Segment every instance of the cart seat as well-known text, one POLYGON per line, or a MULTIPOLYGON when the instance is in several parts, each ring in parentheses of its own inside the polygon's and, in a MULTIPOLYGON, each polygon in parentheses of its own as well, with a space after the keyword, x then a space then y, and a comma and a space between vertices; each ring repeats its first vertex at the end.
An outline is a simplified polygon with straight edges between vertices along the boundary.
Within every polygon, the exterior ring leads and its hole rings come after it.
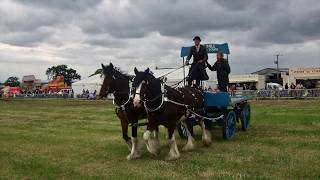
POLYGON ((229 94, 226 92, 209 92, 205 91, 207 92, 203 92, 203 94, 205 102, 205 107, 207 110, 210 109, 223 109, 227 108, 230 104, 231 100, 229 94))

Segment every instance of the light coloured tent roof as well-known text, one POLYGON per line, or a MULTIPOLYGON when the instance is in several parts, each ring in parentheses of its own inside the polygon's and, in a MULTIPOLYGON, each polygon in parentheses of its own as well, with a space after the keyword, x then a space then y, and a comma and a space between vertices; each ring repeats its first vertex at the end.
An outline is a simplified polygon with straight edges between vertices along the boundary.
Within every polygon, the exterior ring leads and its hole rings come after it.
POLYGON ((99 75, 96 75, 83 79, 73 83, 71 84, 76 86, 78 86, 76 85, 91 84, 95 84, 102 85, 103 78, 98 74, 99 75))
POLYGON ((103 80, 103 79, 99 74, 91 77, 89 77, 85 79, 80 80, 74 83, 72 83, 72 88, 74 92, 75 96, 76 95, 82 94, 83 90, 87 90, 91 93, 93 93, 95 90, 98 94, 99 93, 103 80))

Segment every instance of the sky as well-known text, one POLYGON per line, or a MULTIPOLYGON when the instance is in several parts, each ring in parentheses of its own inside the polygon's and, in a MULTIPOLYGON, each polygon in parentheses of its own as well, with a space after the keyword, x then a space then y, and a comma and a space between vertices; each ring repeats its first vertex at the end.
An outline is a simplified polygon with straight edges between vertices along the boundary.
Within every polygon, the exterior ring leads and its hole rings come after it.
MULTIPOLYGON (((29 75, 34 74, 37 78, 46 79, 45 71, 49 67, 64 63, 77 70, 83 78, 88 76, 101 67, 101 63, 107 63, 111 62, 125 71, 132 73, 134 66, 141 70, 150 67, 153 71, 155 67, 181 67, 180 49, 183 46, 189 46, 193 44, 192 38, 198 34, 202 39, 202 43, 221 43, 228 42, 231 54, 229 58, 232 74, 247 74, 266 67, 274 67, 275 54, 280 54, 280 67, 292 68, 301 67, 320 67, 320 0, 314 0, 187 0, 68 0, 0 0, 0 83, 10 76, 16 76, 21 79, 23 75, 29 75)), ((215 57, 210 54, 209 63, 214 63, 215 57)))

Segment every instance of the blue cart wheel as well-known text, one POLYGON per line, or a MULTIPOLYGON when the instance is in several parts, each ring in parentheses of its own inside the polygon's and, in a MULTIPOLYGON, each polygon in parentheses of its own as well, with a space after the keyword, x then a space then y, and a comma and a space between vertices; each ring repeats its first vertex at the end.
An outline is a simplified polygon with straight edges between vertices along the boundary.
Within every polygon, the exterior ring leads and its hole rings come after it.
POLYGON ((242 109, 240 116, 241 123, 241 127, 243 131, 247 131, 250 127, 250 121, 251 113, 251 109, 249 104, 245 104, 242 109))
POLYGON ((229 140, 234 139, 236 131, 236 122, 237 118, 236 114, 233 110, 229 110, 231 111, 228 111, 224 118, 223 129, 223 138, 229 140))

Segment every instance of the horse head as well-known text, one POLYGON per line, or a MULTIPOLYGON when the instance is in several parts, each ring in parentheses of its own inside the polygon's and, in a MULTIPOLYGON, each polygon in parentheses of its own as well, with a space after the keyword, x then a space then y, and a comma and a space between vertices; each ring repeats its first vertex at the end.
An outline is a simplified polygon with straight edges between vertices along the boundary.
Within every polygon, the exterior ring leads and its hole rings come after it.
POLYGON ((101 97, 105 97, 110 93, 114 92, 115 90, 115 85, 116 80, 114 72, 114 67, 112 63, 110 63, 110 64, 106 66, 102 64, 102 73, 104 77, 103 83, 100 90, 100 93, 99 93, 101 97))
POLYGON ((156 86, 156 83, 159 81, 159 85, 160 85, 160 81, 156 79, 151 72, 149 68, 148 68, 144 71, 138 71, 136 67, 134 70, 136 76, 135 77, 132 86, 133 101, 134 107, 138 108, 141 107, 142 103, 142 101, 146 101, 148 97, 147 98, 147 94, 152 95, 153 92, 154 94, 153 90, 156 86))

